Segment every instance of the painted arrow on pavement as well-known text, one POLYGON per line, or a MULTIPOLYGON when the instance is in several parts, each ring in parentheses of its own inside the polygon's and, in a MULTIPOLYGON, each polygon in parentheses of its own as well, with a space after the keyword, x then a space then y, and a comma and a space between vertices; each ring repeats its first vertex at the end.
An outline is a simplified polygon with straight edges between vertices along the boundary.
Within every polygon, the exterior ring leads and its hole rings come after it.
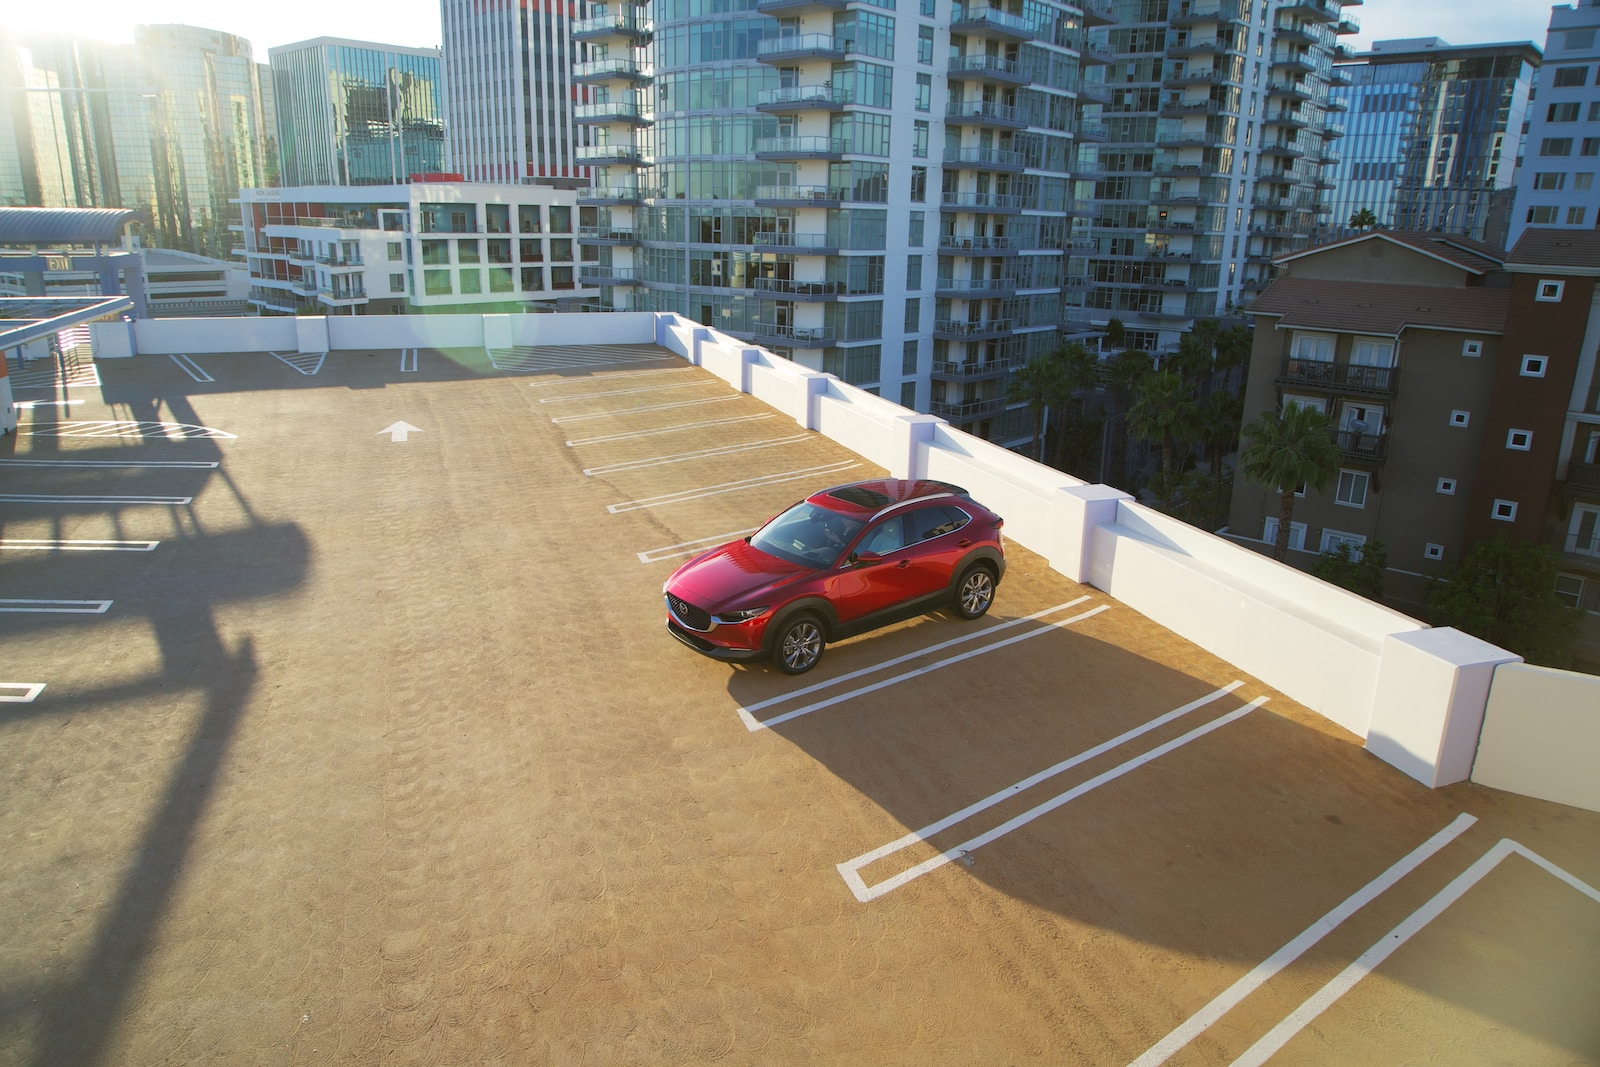
POLYGON ((403 421, 398 421, 378 432, 379 435, 386 434, 390 435, 392 442, 404 442, 408 440, 408 435, 412 433, 419 433, 424 431, 403 421))

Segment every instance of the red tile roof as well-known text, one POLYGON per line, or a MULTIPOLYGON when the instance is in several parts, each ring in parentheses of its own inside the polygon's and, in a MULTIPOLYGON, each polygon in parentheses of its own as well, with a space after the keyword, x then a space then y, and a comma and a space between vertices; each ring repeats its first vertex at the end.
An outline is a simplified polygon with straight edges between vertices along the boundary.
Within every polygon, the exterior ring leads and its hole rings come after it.
POLYGON ((1505 252, 1492 246, 1458 234, 1380 230, 1375 230, 1354 236, 1309 247, 1277 258, 1275 262, 1284 263, 1329 249, 1375 240, 1397 243, 1443 260, 1472 273, 1482 275, 1499 269, 1505 258, 1505 252))
POLYGON ((1395 285, 1382 283, 1330 281, 1286 276, 1273 281, 1246 310, 1248 314, 1279 315, 1279 326, 1396 336, 1408 327, 1497 334, 1503 331, 1510 294, 1508 289, 1395 285))
POLYGON ((1527 228, 1507 258, 1508 266, 1567 268, 1584 268, 1600 272, 1600 231, 1592 230, 1544 228, 1527 228))

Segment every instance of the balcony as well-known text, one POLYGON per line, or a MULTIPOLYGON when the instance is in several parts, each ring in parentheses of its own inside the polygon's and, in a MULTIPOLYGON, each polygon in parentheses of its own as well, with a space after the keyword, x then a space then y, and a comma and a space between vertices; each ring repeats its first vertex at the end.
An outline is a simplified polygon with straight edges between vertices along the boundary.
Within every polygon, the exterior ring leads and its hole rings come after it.
POLYGON ((1001 378, 1005 376, 1021 362, 1019 358, 1002 358, 990 360, 965 362, 937 361, 932 365, 932 379, 956 382, 967 382, 1001 378))
POLYGON ((1117 60, 1115 54, 1108 49, 1085 41, 1078 49, 1081 64, 1085 66, 1095 65, 1104 66, 1109 66, 1117 60))
POLYGON ((1315 65, 1307 55, 1293 52, 1277 53, 1272 57, 1271 66, 1274 70, 1280 70, 1295 74, 1307 74, 1314 73, 1316 69, 1315 65))
POLYGON ((819 207, 836 207, 846 200, 848 189, 819 185, 777 185, 773 186, 758 186, 753 192, 753 199, 758 206, 819 207))
POLYGON ((631 245, 637 242, 637 231, 631 226, 612 225, 607 227, 593 226, 579 226, 578 237, 583 243, 597 245, 631 245))
POLYGON ((1273 126, 1297 131, 1305 129, 1309 126, 1309 122, 1301 113, 1284 110, 1264 117, 1264 123, 1268 126, 1273 126))
POLYGON ((1279 143, 1261 145, 1260 153, 1264 156, 1274 156, 1293 159, 1302 157, 1307 154, 1306 150, 1299 147, 1292 143, 1281 142, 1279 143))
POLYGON ((1220 102, 1215 100, 1201 100, 1199 101, 1169 101, 1161 105, 1159 113, 1164 117, 1179 117, 1215 115, 1222 113, 1223 108, 1220 102))
POLYGON ((1003 236, 982 236, 941 234, 939 238, 938 251, 943 253, 968 256, 977 255, 1016 254, 1020 246, 1017 239, 1003 236))
POLYGON ((588 40, 612 37, 625 37, 635 44, 641 44, 651 36, 651 30, 647 17, 633 11, 625 10, 613 13, 574 21, 571 25, 571 35, 574 40, 588 40))
POLYGON ((1168 17, 1168 24, 1175 29, 1201 24, 1245 21, 1245 15, 1237 0, 1188 0, 1174 6, 1168 17))
POLYGON ((1279 98, 1300 101, 1307 101, 1313 98, 1311 91, 1304 83, 1297 81, 1276 81, 1269 83, 1267 90, 1269 98, 1279 98))
POLYGON ((1279 12, 1321 23, 1336 23, 1342 16, 1340 0, 1287 0, 1279 12))
POLYGON ((943 156, 944 165, 967 169, 973 169, 1014 172, 1023 170, 1025 165, 1023 153, 1016 151, 990 148, 970 147, 972 148, 946 149, 943 156))
POLYGON ((825 234, 811 234, 770 231, 752 233, 752 244, 759 248, 781 249, 806 254, 837 254, 841 247, 838 240, 825 234))
POLYGON ((649 81, 648 76, 644 75, 638 62, 631 58, 609 58, 602 60, 576 64, 573 68, 573 80, 583 83, 594 83, 615 80, 627 80, 639 84, 649 81))
POLYGON ((1033 40, 1037 35, 1034 22, 1020 16, 999 11, 985 6, 956 4, 952 11, 949 27, 952 33, 958 33, 971 37, 1018 44, 1033 40))
POLYGON ((1082 11, 1084 26, 1090 28, 1117 24, 1117 16, 1108 0, 1083 0, 1078 5, 1082 11))
POLYGON ((1107 142, 1110 138, 1109 130, 1105 125, 1093 123, 1080 123, 1075 131, 1079 142, 1107 142))
POLYGON ((577 190, 577 199, 581 204, 602 205, 637 205, 641 199, 641 193, 636 186, 603 186, 586 188, 577 190))
POLYGON ((1334 441, 1346 459, 1374 463, 1382 462, 1385 458, 1387 433, 1370 434, 1347 430, 1340 430, 1333 434, 1334 441))
POLYGON ((1029 84, 1032 80, 1030 73, 1015 61, 983 55, 966 55, 950 59, 947 77, 953 81, 973 80, 995 84, 1020 86, 1029 84))
POLYGON ((977 100, 948 104, 946 112, 946 122, 955 124, 1008 129, 1022 129, 1027 125, 1026 118, 1019 108, 990 101, 977 100))
POLYGON ((934 339, 957 340, 972 340, 987 339, 1007 336, 1012 333, 1015 325, 1014 319, 1001 318, 981 321, 947 320, 938 320, 934 323, 933 332, 934 339))
POLYGON ((941 195, 941 207, 947 210, 992 213, 1018 213, 1027 206, 1025 197, 1019 194, 986 193, 972 192, 946 192, 941 195))
POLYGON ((1177 58, 1207 55, 1219 58, 1226 55, 1230 49, 1228 43, 1219 38, 1181 39, 1169 45, 1164 52, 1168 58, 1177 58))
POLYGON ((779 87, 761 91, 757 97, 756 110, 766 113, 783 114, 817 111, 837 112, 853 101, 853 92, 848 88, 824 84, 779 87))
POLYGON ((1230 77, 1215 69, 1201 69, 1199 70, 1181 70, 1170 73, 1165 76, 1162 83, 1164 87, 1177 88, 1198 85, 1212 85, 1237 84, 1237 79, 1230 77))
POLYGON ((854 39, 836 37, 829 34, 792 34, 765 39, 759 42, 757 48, 757 60, 767 63, 784 63, 809 59, 841 61, 854 51, 854 39))
POLYGON ((653 121, 650 117, 642 115, 637 102, 629 97, 605 102, 577 105, 573 111, 574 123, 583 124, 626 123, 636 126, 650 125, 653 121))
POLYGON ((591 287, 638 284, 642 279, 634 268, 625 268, 588 264, 579 267, 579 284, 583 287, 591 287))
POLYGON ((941 277, 936 281, 935 296, 956 299, 979 300, 1010 296, 1018 290, 1017 281, 1008 278, 962 279, 950 277, 941 277))
POLYGON ((757 0, 756 9, 758 13, 776 15, 798 14, 810 11, 843 11, 846 7, 849 0, 757 0))
POLYGON ((317 296, 319 303, 332 307, 348 307, 367 302, 367 295, 363 286, 358 286, 346 289, 334 290, 323 289, 318 291, 317 296))
POLYGON ((1311 386, 1324 390, 1369 395, 1389 396, 1394 394, 1398 375, 1398 367, 1378 367, 1283 357, 1277 382, 1282 385, 1311 386))
POLYGON ((574 148, 574 160, 587 165, 613 165, 640 166, 643 160, 640 148, 636 145, 624 143, 597 145, 579 145, 574 148))
POLYGON ((759 277, 751 280, 749 288, 757 292, 800 302, 816 302, 833 300, 846 294, 845 283, 837 281, 800 281, 787 278, 759 277))
POLYGON ((1291 23, 1287 25, 1279 25, 1274 32, 1274 40, 1287 44, 1295 44, 1309 47, 1317 44, 1317 37, 1305 24, 1291 23))
POLYGON ((759 160, 817 160, 840 161, 847 149, 846 139, 818 135, 761 138, 756 141, 754 154, 759 160))
POLYGON ((1107 85, 1100 81, 1082 80, 1075 90, 1078 98, 1082 102, 1109 104, 1112 99, 1112 91, 1107 85))
POLYGON ((804 349, 822 348, 835 342, 836 336, 832 329, 825 327, 804 327, 773 322, 756 322, 751 324, 748 330, 730 332, 751 334, 758 343, 804 349))
POLYGON ((1335 27, 1335 33, 1339 35, 1355 35, 1361 32, 1359 19, 1355 16, 1341 11, 1335 27))
POLYGON ((1567 477, 1563 484, 1568 491, 1589 498, 1600 498, 1600 463, 1585 463, 1575 460, 1569 462, 1567 477))
POLYGON ((934 401, 930 406, 932 414, 956 423, 969 422, 996 414, 1004 410, 1007 402, 1003 397, 991 399, 957 402, 934 401))

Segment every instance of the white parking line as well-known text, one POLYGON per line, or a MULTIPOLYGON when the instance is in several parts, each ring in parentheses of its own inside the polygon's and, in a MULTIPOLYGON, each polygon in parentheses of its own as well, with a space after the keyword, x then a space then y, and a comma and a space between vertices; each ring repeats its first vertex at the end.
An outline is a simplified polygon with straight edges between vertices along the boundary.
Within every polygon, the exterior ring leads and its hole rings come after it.
POLYGON ((173 461, 101 460, 60 460, 0 459, 0 466, 65 468, 139 468, 162 469, 216 469, 220 465, 218 461, 173 461))
POLYGON ((315 376, 321 369, 328 353, 296 353, 288 356, 275 352, 268 353, 302 375, 315 376))
POLYGON ((159 541, 107 540, 86 539, 0 539, 0 550, 71 551, 126 551, 149 552, 159 545, 159 541))
POLYGON ((193 497, 86 495, 43 494, 0 494, 0 502, 13 503, 118 505, 186 505, 192 503, 193 497))
POLYGON ((236 439, 236 435, 213 428, 198 425, 155 421, 102 420, 98 421, 74 421, 31 426, 27 429, 18 431, 21 436, 106 438, 113 437, 146 438, 162 437, 170 440, 183 440, 203 438, 236 439))
MULTIPOLYGON (((697 371, 697 367, 690 366, 686 367, 605 373, 593 377, 598 380, 611 381, 616 379, 637 377, 674 375, 697 371)), ((541 389, 570 384, 570 380, 559 378, 528 383, 530 389, 541 389)))
POLYGON ((1234 1061, 1236 1066, 1257 1067, 1279 1051, 1294 1036, 1371 972, 1387 958, 1510 855, 1523 856, 1586 896, 1600 903, 1600 891, 1530 849, 1510 839, 1502 839, 1482 857, 1332 979, 1234 1061))
POLYGON ((586 393, 541 397, 538 402, 544 404, 583 400, 612 396, 631 395, 643 393, 654 394, 668 390, 682 389, 721 384, 719 379, 705 379, 674 384, 637 387, 586 393))
POLYGON ((742 706, 737 710, 747 725, 754 721, 753 712, 815 693, 943 650, 961 644, 990 637, 999 632, 1039 620, 1045 616, 1074 607, 1090 599, 1087 594, 1073 600, 1014 619, 967 631, 958 636, 891 659, 764 700, 742 706))
POLYGON ((723 446, 632 461, 626 461, 582 470, 586 476, 610 474, 764 449, 813 439, 813 434, 808 431, 784 437, 740 444, 723 446))
POLYGON ((38 401, 19 401, 13 406, 19 410, 30 410, 42 407, 66 407, 86 403, 86 399, 78 398, 38 401))
POLYGON ((1101 755, 1189 713, 1216 701, 1243 685, 1242 680, 1235 680, 1226 686, 1144 723, 971 804, 946 817, 839 865, 839 869, 852 888, 866 889, 857 872, 862 868, 932 836, 1031 787, 1101 755))
MULTIPOLYGON (((1054 632, 1109 610, 1109 605, 1103 604, 1078 615, 1045 625, 1037 629, 915 669, 834 697, 812 703, 766 720, 756 720, 744 706, 736 709, 750 732, 771 727, 922 675, 1019 642, 1054 632)), ((915 655, 924 655, 927 649, 915 655)))
POLYGON ((1352 915, 1405 877, 1476 823, 1476 817, 1462 813, 1449 824, 1387 869, 1231 985, 1203 1008, 1140 1056, 1129 1067, 1158 1067, 1252 993, 1315 945, 1352 915))
POLYGON ((29 703, 36 699, 46 686, 46 683, 14 683, 0 682, 0 702, 6 702, 29 703), (7 690, 15 690, 19 692, 8 693, 7 690))
POLYGON ((104 614, 114 601, 22 599, 0 599, 0 612, 15 613, 79 613, 104 614))
POLYGON ((564 443, 569 447, 576 447, 685 432, 713 427, 777 418, 777 412, 764 413, 688 423, 681 423, 663 427, 569 440, 564 443))
POLYGON ((206 372, 187 355, 172 354, 168 357, 193 380, 202 383, 213 382, 216 380, 206 372))
POLYGON ((715 485, 687 490, 655 497, 617 503, 607 506, 607 512, 614 514, 661 506, 768 485, 813 478, 823 474, 831 474, 854 468, 861 464, 851 461, 842 461, 837 463, 715 485))
POLYGON ((402 349, 400 355, 400 373, 416 372, 418 368, 418 349, 402 349))
POLYGON ((729 402, 744 397, 743 393, 729 393, 706 398, 668 404, 642 406, 615 410, 552 418, 552 423, 557 425, 618 416, 680 409, 708 404, 729 402))
POLYGON ((725 543, 753 532, 761 527, 755 527, 711 536, 660 548, 637 553, 640 562, 646 564, 698 553, 704 549, 725 543))
POLYGON ((1259 697, 1237 710, 1194 729, 1145 753, 1124 762, 1049 800, 1044 802, 980 835, 975 836, 876 885, 867 886, 852 865, 855 861, 838 865, 838 869, 858 900, 865 902, 871 901, 957 859, 963 858, 979 848, 1099 787, 1198 739, 1246 715, 1270 699, 1259 697))

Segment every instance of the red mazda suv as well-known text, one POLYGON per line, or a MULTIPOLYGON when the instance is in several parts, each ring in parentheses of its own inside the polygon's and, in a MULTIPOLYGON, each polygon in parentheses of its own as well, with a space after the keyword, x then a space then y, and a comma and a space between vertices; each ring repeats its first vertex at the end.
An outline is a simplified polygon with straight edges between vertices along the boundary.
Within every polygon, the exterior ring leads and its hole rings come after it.
POLYGON ((735 662, 769 659, 789 675, 807 672, 820 660, 826 643, 947 605, 959 618, 976 619, 987 612, 1006 566, 1001 537, 1002 518, 973 500, 963 488, 937 481, 876 480, 839 486, 815 493, 767 522, 753 534, 701 554, 679 567, 664 584, 669 633, 696 651, 716 659, 735 662))

